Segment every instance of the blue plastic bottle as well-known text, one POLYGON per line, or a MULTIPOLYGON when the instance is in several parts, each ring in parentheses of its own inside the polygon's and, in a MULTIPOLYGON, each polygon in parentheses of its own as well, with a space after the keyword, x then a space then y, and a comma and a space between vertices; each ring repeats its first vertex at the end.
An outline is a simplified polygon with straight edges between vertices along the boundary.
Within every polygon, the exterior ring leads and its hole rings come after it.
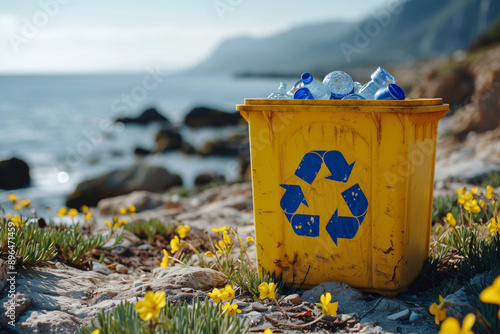
POLYGON ((304 87, 308 88, 312 95, 313 95, 314 99, 326 100, 330 99, 332 94, 329 88, 322 83, 314 79, 311 73, 307 72, 306 72, 304 73, 303 73, 301 78, 304 84, 304 87))
POLYGON ((271 94, 268 98, 271 99, 290 99, 286 92, 286 88, 287 84, 283 82, 280 82, 280 85, 277 92, 271 94))
POLYGON ((375 95, 375 99, 378 100, 405 100, 406 96, 405 92, 402 88, 395 84, 389 84, 387 87, 379 89, 375 95))
POLYGON ((335 71, 330 73, 324 78, 323 82, 330 90, 332 94, 332 99, 341 99, 346 95, 354 93, 354 82, 352 78, 346 73, 342 71, 335 71))
POLYGON ((355 94, 359 94, 359 93, 363 86, 362 84, 356 81, 354 83, 354 92, 355 94))
POLYGON ((288 97, 292 99, 294 98, 294 93, 299 89, 303 87, 304 85, 302 81, 303 80, 299 80, 299 81, 295 83, 292 87, 287 93, 288 97))
POLYGON ((379 89, 387 87, 390 84, 395 84, 396 81, 392 75, 382 68, 378 66, 378 68, 371 76, 372 80, 363 86, 359 93, 363 97, 368 100, 375 100, 375 95, 379 89))
POLYGON ((309 89, 305 87, 302 87, 295 91, 294 95, 294 99, 314 99, 314 98, 309 89))

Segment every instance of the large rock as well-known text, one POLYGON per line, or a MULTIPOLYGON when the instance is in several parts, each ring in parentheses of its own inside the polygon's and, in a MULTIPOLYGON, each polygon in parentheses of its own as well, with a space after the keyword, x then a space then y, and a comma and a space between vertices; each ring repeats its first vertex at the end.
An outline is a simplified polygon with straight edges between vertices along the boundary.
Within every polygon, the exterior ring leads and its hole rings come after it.
POLYGON ((25 162, 17 158, 13 158, 9 160, 0 161, 0 189, 16 189, 28 186, 30 182, 29 166, 25 162))
POLYGON ((29 316, 21 325, 21 333, 38 334, 74 333, 80 326, 80 322, 78 318, 67 313, 59 311, 32 311, 29 316))
POLYGON ((234 135, 230 137, 221 139, 217 139, 206 142, 203 146, 200 153, 203 155, 231 156, 238 156, 248 151, 248 135, 244 134, 245 135, 234 135))
POLYGON ((73 193, 68 196, 66 200, 66 205, 70 207, 80 207, 83 205, 96 206, 101 199, 127 194, 134 191, 143 190, 158 192, 164 191, 171 187, 183 185, 180 175, 172 174, 162 167, 140 165, 136 165, 128 169, 113 171, 90 180, 85 181, 79 184, 73 193))
POLYGON ((162 195, 147 191, 136 191, 129 194, 115 197, 111 198, 107 198, 100 201, 97 206, 99 213, 103 215, 107 215, 118 214, 121 208, 131 206, 129 205, 133 204, 138 212, 151 209, 157 208, 163 204, 163 200, 162 195))
POLYGON ((31 303, 31 300, 29 296, 25 294, 17 292, 13 298, 6 297, 0 301, 0 324, 4 326, 8 326, 8 323, 17 320, 20 314, 22 314, 31 303))
POLYGON ((152 122, 160 122, 168 124, 170 124, 170 121, 164 116, 158 112, 156 108, 149 108, 142 113, 137 117, 131 117, 133 118, 127 117, 118 118, 117 117, 116 122, 121 122, 125 124, 130 123, 143 125, 148 124, 152 122))
POLYGON ((216 287, 223 286, 227 281, 227 277, 222 273, 218 271, 206 268, 179 266, 173 267, 163 267, 155 268, 153 272, 152 287, 154 291, 178 288, 192 288, 198 290, 210 290, 216 287))
POLYGON ((157 132, 155 138, 156 145, 155 152, 163 152, 172 150, 176 150, 182 148, 183 144, 183 140, 181 134, 173 128, 168 126, 169 127, 164 127, 157 132))
POLYGON ((189 112, 186 116, 184 122, 188 126, 194 128, 209 126, 212 127, 219 127, 235 125, 242 123, 243 119, 239 113, 229 113, 222 111, 214 109, 203 107, 196 107, 189 112))

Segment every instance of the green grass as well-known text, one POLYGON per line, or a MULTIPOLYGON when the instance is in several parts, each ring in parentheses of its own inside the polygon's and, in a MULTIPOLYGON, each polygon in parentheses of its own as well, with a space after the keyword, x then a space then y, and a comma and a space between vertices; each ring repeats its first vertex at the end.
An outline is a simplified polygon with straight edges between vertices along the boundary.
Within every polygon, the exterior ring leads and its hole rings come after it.
POLYGON ((133 233, 142 239, 147 239, 149 243, 153 243, 156 235, 161 235, 166 237, 173 234, 177 225, 176 223, 172 222, 169 223, 163 222, 157 219, 150 219, 152 220, 138 222, 125 225, 124 226, 125 229, 133 233))
POLYGON ((134 310, 134 304, 129 302, 123 302, 116 307, 112 312, 108 313, 104 311, 98 314, 98 319, 97 323, 93 321, 91 326, 79 329, 75 334, 91 334, 93 330, 99 329, 100 333, 127 334, 197 334, 201 333, 208 334, 238 334, 247 332, 248 328, 244 326, 243 321, 234 316, 229 316, 225 317, 222 313, 220 304, 214 304, 207 301, 203 302, 196 300, 191 306, 186 303, 177 306, 167 301, 167 305, 161 311, 158 321, 142 321, 134 310))

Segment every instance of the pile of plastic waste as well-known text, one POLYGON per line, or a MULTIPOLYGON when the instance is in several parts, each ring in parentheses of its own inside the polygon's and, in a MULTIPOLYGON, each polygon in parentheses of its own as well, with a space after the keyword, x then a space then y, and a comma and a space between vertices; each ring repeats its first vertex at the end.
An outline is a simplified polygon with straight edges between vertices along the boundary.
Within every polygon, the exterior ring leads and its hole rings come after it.
POLYGON ((379 66, 376 71, 372 73, 370 81, 364 85, 355 81, 346 73, 342 71, 335 71, 328 74, 322 82, 315 80, 311 73, 306 72, 302 75, 300 80, 288 91, 286 91, 286 83, 281 82, 278 91, 270 95, 268 99, 307 99, 328 100, 332 99, 341 100, 404 100, 406 97, 404 90, 397 85, 395 79, 392 75, 379 66))

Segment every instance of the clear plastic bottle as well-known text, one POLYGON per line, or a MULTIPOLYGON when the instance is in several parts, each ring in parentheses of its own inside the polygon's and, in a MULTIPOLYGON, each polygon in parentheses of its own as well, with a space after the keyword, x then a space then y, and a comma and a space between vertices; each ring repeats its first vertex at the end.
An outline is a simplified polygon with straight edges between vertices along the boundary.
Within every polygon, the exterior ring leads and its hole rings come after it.
POLYGON ((289 94, 288 96, 286 90, 287 84, 283 82, 280 82, 280 85, 277 92, 273 93, 270 95, 269 95, 268 99, 290 99, 290 98, 289 94))
POLYGON ((305 86, 304 85, 302 81, 303 80, 299 80, 299 81, 295 83, 292 87, 287 93, 292 100, 294 97, 294 93, 299 89, 305 86))
POLYGON ((378 69, 374 72, 373 72, 371 76, 372 80, 363 86, 359 93, 363 97, 368 100, 374 100, 375 95, 379 89, 387 87, 390 84, 395 84, 396 80, 392 75, 382 68, 378 66, 378 69))
POLYGON ((314 99, 323 100, 327 100, 331 99, 332 94, 329 88, 322 83, 314 79, 311 73, 307 72, 303 73, 301 78, 304 84, 304 87, 308 88, 312 95, 313 95, 314 99))
POLYGON ((330 89, 333 99, 341 99, 346 95, 354 93, 354 82, 352 78, 346 73, 342 71, 335 71, 330 73, 324 78, 323 83, 330 89))
POLYGON ((354 94, 349 94, 343 97, 342 100, 364 100, 366 99, 362 96, 358 94, 352 93, 354 94))
POLYGON ((354 92, 355 94, 359 94, 359 93, 363 86, 362 84, 356 81, 354 83, 354 92))

